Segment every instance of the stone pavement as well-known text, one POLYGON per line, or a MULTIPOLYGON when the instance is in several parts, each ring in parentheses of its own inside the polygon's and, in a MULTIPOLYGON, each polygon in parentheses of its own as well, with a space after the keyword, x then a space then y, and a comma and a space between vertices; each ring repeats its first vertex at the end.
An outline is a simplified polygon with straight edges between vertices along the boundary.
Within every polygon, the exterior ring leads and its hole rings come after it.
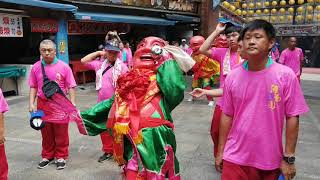
MULTIPOLYGON (((69 128, 70 138, 70 157, 66 169, 57 172, 54 164, 42 170, 37 169, 37 165, 40 159, 41 143, 41 134, 29 127, 28 114, 27 109, 28 99, 25 95, 18 97, 8 97, 10 111, 5 114, 6 138, 7 136, 6 148, 10 171, 9 174, 9 180, 27 180, 31 179, 44 180, 121 180, 121 170, 114 162, 110 161, 98 164, 97 160, 101 153, 100 137, 84 137, 78 133, 76 126, 72 123, 69 128)), ((190 103, 185 100, 174 110, 173 115, 175 122, 177 145, 177 155, 180 162, 181 175, 183 180, 215 180, 219 179, 219 175, 214 171, 212 152, 212 142, 210 138, 209 131, 212 114, 212 108, 209 108, 204 100, 200 100, 190 103)), ((320 97, 318 90, 313 90, 320 87, 320 82, 316 81, 304 80, 302 84, 305 91, 309 93, 308 100, 312 112, 301 117, 301 127, 297 150, 297 180, 313 180, 320 179, 320 156, 319 152, 320 146, 320 115, 318 114, 320 105, 319 99, 313 97, 320 97)), ((83 110, 95 104, 96 100, 96 95, 92 88, 84 87, 80 87, 77 95, 79 108, 83 110)))

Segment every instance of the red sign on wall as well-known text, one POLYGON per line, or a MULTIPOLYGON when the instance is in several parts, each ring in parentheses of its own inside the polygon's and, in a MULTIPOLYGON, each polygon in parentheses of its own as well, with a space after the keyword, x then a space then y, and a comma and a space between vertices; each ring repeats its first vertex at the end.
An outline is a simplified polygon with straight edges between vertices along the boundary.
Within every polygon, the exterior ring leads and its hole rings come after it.
POLYGON ((68 21, 68 34, 71 35, 91 34, 107 34, 107 32, 111 30, 115 30, 119 33, 125 33, 129 32, 130 29, 130 25, 129 24, 121 23, 106 23, 88 22, 68 21))
POLYGON ((57 33, 59 29, 58 26, 58 21, 49 19, 36 19, 32 18, 31 21, 31 32, 42 32, 53 33, 57 33))

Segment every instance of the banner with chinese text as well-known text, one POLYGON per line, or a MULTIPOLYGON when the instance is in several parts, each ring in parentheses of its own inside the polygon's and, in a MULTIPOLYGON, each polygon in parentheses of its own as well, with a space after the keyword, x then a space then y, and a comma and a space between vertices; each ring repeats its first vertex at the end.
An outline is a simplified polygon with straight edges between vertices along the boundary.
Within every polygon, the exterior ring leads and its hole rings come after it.
POLYGON ((0 12, 0 37, 23 37, 23 31, 22 20, 22 16, 7 14, 1 14, 0 12))

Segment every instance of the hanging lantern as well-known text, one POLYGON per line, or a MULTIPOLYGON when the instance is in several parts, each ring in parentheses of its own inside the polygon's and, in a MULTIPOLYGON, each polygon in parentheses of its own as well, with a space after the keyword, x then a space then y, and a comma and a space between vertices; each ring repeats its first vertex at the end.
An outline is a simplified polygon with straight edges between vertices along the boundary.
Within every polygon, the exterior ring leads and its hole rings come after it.
POLYGON ((316 0, 317 3, 320 3, 320 0, 316 0))
POLYGON ((299 5, 300 3, 300 5, 304 3, 304 0, 298 0, 299 1, 297 1, 299 5))
POLYGON ((242 13, 243 16, 246 16, 247 15, 247 11, 243 10, 242 13))
POLYGON ((252 8, 250 9, 254 8, 254 4, 253 3, 249 3, 249 8, 252 8))
POLYGON ((307 10, 308 12, 312 12, 313 10, 313 6, 309 6, 311 5, 307 6, 307 10))
POLYGON ((313 18, 314 17, 310 14, 309 13, 306 17, 308 21, 311 21, 313 18))
POLYGON ((292 5, 296 4, 295 3, 295 0, 289 0, 289 4, 292 5))
POLYGON ((293 20, 293 16, 292 15, 288 15, 287 17, 288 21, 292 21, 293 20))
POLYGON ((279 18, 282 23, 285 19, 285 17, 284 16, 280 16, 279 18))
POLYGON ((264 2, 264 6, 266 7, 270 6, 270 2, 269 1, 265 1, 267 2, 264 2))
POLYGON ((271 5, 273 6, 277 6, 278 2, 277 4, 277 1, 272 1, 271 5))
POLYGON ((236 2, 241 2, 241 0, 236 0, 236 2))
POLYGON ((226 1, 225 1, 222 3, 225 8, 229 8, 230 7, 230 3, 226 1))
POLYGON ((320 14, 317 15, 317 20, 320 21, 320 14))
POLYGON ((247 4, 243 3, 245 4, 242 4, 242 8, 245 9, 247 8, 247 4))
POLYGON ((253 10, 249 10, 248 13, 249 15, 253 15, 254 13, 254 11, 253 10))
POLYGON ((307 0, 308 3, 313 3, 315 1, 311 0, 307 0))
POLYGON ((229 10, 234 11, 236 10, 236 7, 232 5, 231 5, 229 9, 229 10))
POLYGON ((286 12, 284 8, 280 8, 279 11, 281 14, 285 14, 285 12, 286 12))
POLYGON ((297 17, 296 15, 296 19, 299 23, 300 22, 303 20, 303 16, 302 15, 298 15, 297 17))
POLYGON ((272 14, 276 14, 277 12, 277 10, 276 9, 272 9, 271 12, 272 14))
POLYGON ((264 9, 263 13, 265 14, 269 14, 270 10, 269 12, 269 9, 264 9))
POLYGON ((280 3, 281 6, 285 6, 286 5, 286 1, 285 0, 281 0, 280 3))
POLYGON ((317 11, 320 11, 320 5, 317 5, 316 8, 317 11))
POLYGON ((297 12, 302 13, 303 11, 303 7, 301 6, 297 8, 297 12))
POLYGON ((256 5, 257 8, 261 8, 262 6, 261 2, 257 2, 256 5))
POLYGON ((276 17, 274 16, 271 17, 271 22, 275 22, 276 21, 276 17))
POLYGON ((294 8, 290 7, 289 9, 288 7, 288 12, 292 14, 294 12, 294 8))
POLYGON ((240 16, 242 13, 240 9, 237 9, 235 12, 236 14, 240 16))
POLYGON ((259 15, 262 13, 261 10, 256 10, 256 14, 259 15))
POLYGON ((234 5, 236 8, 240 8, 240 3, 239 2, 235 2, 234 5))

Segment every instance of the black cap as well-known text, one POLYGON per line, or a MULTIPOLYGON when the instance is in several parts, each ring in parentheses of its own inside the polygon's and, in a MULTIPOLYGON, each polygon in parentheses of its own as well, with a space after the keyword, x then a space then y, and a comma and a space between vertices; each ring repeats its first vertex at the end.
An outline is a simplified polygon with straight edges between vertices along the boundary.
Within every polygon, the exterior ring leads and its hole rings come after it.
POLYGON ((104 49, 110 51, 108 50, 112 51, 115 51, 120 52, 119 43, 119 41, 115 39, 107 41, 105 46, 104 49))

